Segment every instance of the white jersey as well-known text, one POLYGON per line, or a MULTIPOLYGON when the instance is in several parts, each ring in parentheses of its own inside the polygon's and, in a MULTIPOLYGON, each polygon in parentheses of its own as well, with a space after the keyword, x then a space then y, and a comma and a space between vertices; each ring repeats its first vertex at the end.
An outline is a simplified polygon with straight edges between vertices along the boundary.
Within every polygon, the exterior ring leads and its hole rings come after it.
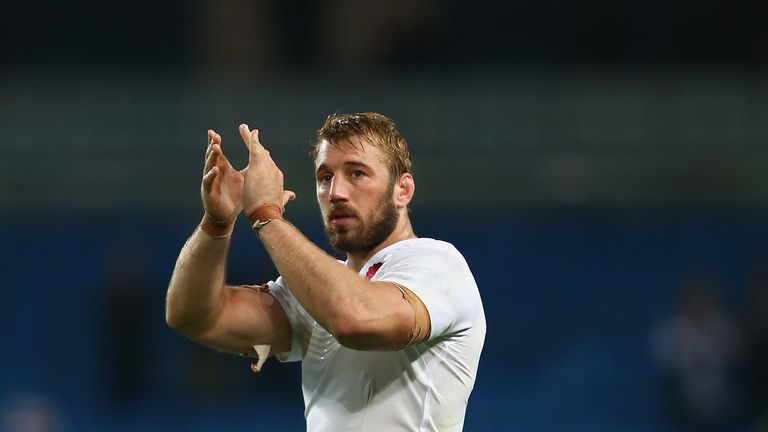
POLYGON ((374 273, 371 279, 401 284, 416 294, 426 306, 431 320, 431 332, 428 341, 396 351, 359 351, 343 347, 305 311, 280 278, 270 284, 270 290, 285 310, 292 327, 292 349, 276 356, 281 361, 302 361, 302 381, 307 431, 462 431, 468 398, 473 387, 486 331, 484 312, 476 283, 464 258, 451 244, 431 239, 420 238, 400 241, 376 253, 360 270, 361 277, 374 273))

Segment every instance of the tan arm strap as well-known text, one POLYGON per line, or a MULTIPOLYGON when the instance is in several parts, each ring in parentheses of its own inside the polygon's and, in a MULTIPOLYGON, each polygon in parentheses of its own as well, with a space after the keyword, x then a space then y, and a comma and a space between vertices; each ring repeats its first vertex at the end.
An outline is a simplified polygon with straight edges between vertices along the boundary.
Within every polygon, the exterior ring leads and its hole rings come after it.
POLYGON ((412 309, 414 314, 414 321, 410 335, 410 340, 403 346, 400 349, 426 341, 429 338, 431 330, 431 320, 428 311, 426 307, 417 295, 407 288, 399 284, 394 283, 402 295, 404 299, 408 302, 412 309))

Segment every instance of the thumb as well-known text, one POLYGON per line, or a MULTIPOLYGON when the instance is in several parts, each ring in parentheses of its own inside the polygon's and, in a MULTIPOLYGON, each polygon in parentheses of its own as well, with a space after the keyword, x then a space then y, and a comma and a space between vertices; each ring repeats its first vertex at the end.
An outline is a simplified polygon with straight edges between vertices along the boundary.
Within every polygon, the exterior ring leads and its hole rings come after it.
POLYGON ((296 196, 295 192, 288 190, 284 190, 283 193, 283 208, 287 202, 294 200, 296 196))

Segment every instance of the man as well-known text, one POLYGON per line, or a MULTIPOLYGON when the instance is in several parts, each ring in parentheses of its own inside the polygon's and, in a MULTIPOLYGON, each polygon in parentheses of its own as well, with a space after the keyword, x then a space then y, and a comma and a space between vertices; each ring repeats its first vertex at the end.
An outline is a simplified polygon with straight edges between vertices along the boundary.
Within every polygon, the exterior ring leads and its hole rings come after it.
POLYGON ((461 431, 468 398, 473 386, 486 329, 483 308, 474 278, 461 254, 449 243, 415 237, 407 210, 415 190, 407 144, 390 119, 375 113, 330 116, 319 131, 314 153, 317 199, 331 246, 347 253, 346 263, 338 261, 319 249, 283 218, 284 205, 296 195, 283 189, 283 175, 259 140, 258 131, 241 124, 239 132, 249 151, 248 166, 240 172, 233 168, 222 151, 220 135, 210 130, 201 190, 205 212, 200 225, 181 250, 168 290, 166 316, 169 325, 195 340, 218 349, 259 357, 257 371, 269 353, 282 361, 302 361, 302 382, 308 431, 461 431), (245 213, 281 276, 276 281, 258 286, 230 286, 225 284, 225 263, 233 224, 241 210, 245 213))

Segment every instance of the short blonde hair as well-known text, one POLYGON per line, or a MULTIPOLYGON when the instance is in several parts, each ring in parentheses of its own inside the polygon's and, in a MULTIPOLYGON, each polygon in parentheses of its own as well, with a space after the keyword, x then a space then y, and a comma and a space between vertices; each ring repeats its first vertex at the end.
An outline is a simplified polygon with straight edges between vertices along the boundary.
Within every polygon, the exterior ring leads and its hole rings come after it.
POLYGON ((382 114, 369 112, 342 114, 337 113, 329 116, 317 132, 317 140, 311 153, 313 161, 317 160, 320 144, 324 140, 328 141, 329 145, 338 146, 351 137, 360 136, 369 138, 370 143, 381 150, 386 160, 393 182, 397 180, 403 173, 410 173, 412 169, 412 164, 406 140, 401 135, 392 120, 382 114))

